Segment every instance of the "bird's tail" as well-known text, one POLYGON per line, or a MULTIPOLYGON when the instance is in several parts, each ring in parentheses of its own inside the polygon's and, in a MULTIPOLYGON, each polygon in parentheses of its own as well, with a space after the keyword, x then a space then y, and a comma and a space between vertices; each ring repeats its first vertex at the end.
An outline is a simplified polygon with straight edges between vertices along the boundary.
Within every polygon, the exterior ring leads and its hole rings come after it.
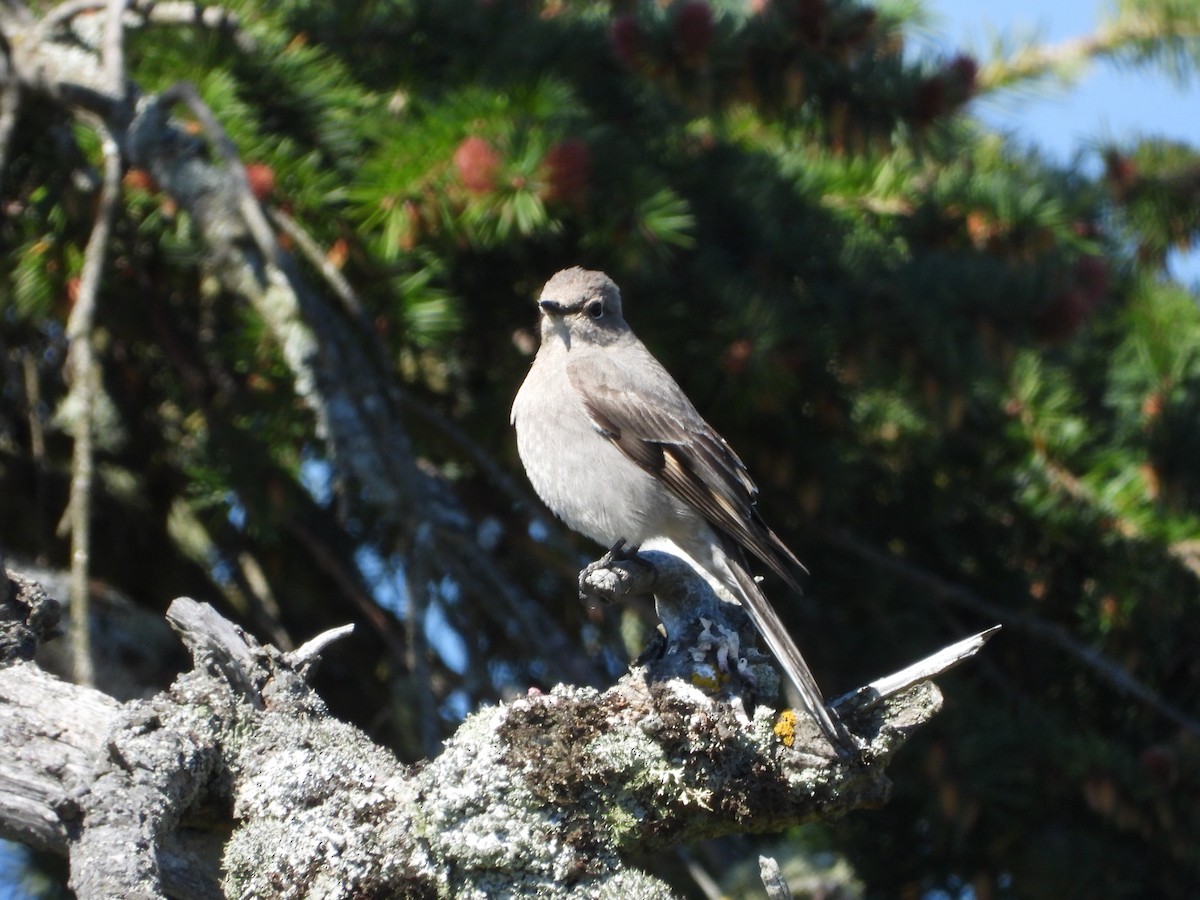
POLYGON ((725 563, 736 583, 740 600, 758 631, 798 692, 803 706, 816 721, 821 730, 834 747, 841 752, 854 752, 854 743, 844 725, 834 717, 826 707, 820 690, 807 664, 783 623, 755 580, 738 560, 726 557, 725 563))

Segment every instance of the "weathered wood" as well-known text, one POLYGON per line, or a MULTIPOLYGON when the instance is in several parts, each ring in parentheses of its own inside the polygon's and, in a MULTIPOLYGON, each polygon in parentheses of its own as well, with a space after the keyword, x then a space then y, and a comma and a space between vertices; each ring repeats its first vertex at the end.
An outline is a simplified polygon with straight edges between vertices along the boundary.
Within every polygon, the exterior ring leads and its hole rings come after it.
MULTIPOLYGON (((412 771, 353 727, 333 719, 304 679, 318 651, 342 630, 320 636, 292 655, 264 646, 203 604, 183 598, 172 605, 168 618, 193 653, 195 668, 153 699, 120 704, 98 692, 59 681, 23 661, 0 669, 0 828, 6 837, 70 857, 73 887, 79 897, 424 896, 449 891, 464 897, 488 897, 501 890, 546 897, 671 897, 666 886, 626 863, 627 856, 722 834, 768 831, 885 802, 890 791, 885 766, 912 732, 940 708, 940 692, 927 679, 980 649, 987 633, 957 644, 916 666, 854 692, 835 704, 864 749, 856 761, 838 758, 807 717, 765 703, 779 687, 768 660, 740 639, 749 630, 735 605, 714 601, 707 585, 662 561, 654 583, 676 632, 608 691, 562 686, 476 713, 446 743, 444 752, 412 771), (706 614, 689 623, 688 605, 706 614)), ((14 589, 0 616, 6 628, 38 634, 14 589)), ((24 646, 1 635, 0 647, 24 646)))

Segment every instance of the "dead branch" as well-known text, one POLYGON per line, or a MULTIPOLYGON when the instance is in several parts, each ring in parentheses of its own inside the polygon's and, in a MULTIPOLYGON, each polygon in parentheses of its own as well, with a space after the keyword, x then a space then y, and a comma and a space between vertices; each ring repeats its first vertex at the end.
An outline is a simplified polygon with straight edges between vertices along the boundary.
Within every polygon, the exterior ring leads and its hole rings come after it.
MULTIPOLYGON (((737 661, 724 668, 712 635, 746 635, 745 619, 733 604, 717 604, 702 620, 688 623, 647 660, 605 691, 563 686, 476 713, 465 721, 438 756, 411 771, 357 730, 332 718, 305 680, 318 653, 336 634, 323 635, 292 655, 262 645, 204 605, 183 598, 172 604, 168 620, 191 651, 195 668, 151 700, 120 704, 96 691, 60 682, 27 662, 11 662, 0 673, 0 834, 71 858, 72 886, 81 899, 117 896, 210 897, 496 895, 555 897, 671 897, 665 885, 629 865, 628 856, 723 834, 769 831, 886 802, 891 786, 883 770, 911 733, 941 707, 940 693, 929 680, 982 645, 981 638, 931 657, 938 660, 839 700, 837 710, 864 747, 860 760, 840 759, 811 723, 767 703, 779 684, 768 660, 743 641, 737 661)), ((0 628, 25 637, 0 642, 7 652, 47 633, 49 601, 30 582, 11 576, 0 628)), ((690 590, 701 604, 708 586, 693 576, 687 585, 671 584, 678 601, 690 590)))
POLYGON ((793 896, 776 860, 772 857, 760 856, 759 860, 760 866, 760 876, 768 895, 769 900, 792 900, 793 896))
POLYGON ((76 18, 91 15, 107 8, 120 16, 123 28, 136 28, 148 25, 181 26, 191 25, 230 34, 243 52, 251 52, 256 48, 253 40, 242 30, 239 16, 221 6, 207 6, 184 0, 169 2, 158 2, 152 0, 68 0, 47 12, 41 20, 37 37, 44 40, 52 36, 55 31, 71 24, 76 18))
POLYGON ((66 331, 70 346, 68 360, 74 418, 72 424, 74 446, 67 516, 71 535, 71 648, 74 678, 82 684, 94 684, 89 626, 88 587, 90 566, 92 493, 94 476, 94 437, 96 397, 100 380, 93 343, 93 331, 96 303, 120 190, 121 167, 119 149, 104 122, 85 116, 99 133, 104 157, 104 174, 95 224, 86 246, 76 302, 69 317, 66 331))

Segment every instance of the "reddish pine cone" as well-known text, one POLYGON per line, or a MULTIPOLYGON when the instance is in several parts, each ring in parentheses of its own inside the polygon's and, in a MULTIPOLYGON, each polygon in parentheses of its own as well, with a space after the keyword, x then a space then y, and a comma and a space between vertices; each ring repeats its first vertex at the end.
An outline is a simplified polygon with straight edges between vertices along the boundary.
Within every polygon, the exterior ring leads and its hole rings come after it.
POLYGON ((245 165, 245 174, 250 191, 259 202, 263 202, 274 192, 276 184, 275 174, 272 168, 267 164, 258 162, 253 162, 245 165))
POLYGON ((472 136, 463 140, 454 153, 453 161, 461 181, 468 191, 475 193, 488 193, 494 189, 496 172, 500 164, 500 156, 485 139, 477 136, 472 136))
POLYGON ((137 167, 131 167, 124 175, 122 181, 125 189, 150 193, 155 193, 159 190, 154 179, 147 170, 137 167))

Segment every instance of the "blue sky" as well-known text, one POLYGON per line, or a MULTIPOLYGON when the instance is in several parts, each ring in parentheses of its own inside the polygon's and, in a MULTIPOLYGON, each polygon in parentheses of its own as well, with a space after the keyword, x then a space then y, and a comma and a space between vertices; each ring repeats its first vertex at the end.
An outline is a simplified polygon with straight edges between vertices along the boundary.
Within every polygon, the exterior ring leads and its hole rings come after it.
MULTIPOLYGON (((1097 140, 1127 141, 1143 134, 1165 137, 1200 146, 1200 78, 1184 89, 1158 70, 1122 68, 1107 62, 1090 66, 1075 87, 1063 89, 1047 85, 1034 94, 977 100, 974 112, 986 122, 1014 136, 1018 141, 1038 146, 1051 158, 1066 163, 1097 140)), ((1023 37, 1036 36, 1039 43, 1054 43, 1095 32, 1110 4, 1100 0, 926 0, 931 19, 927 45, 972 53, 984 61, 990 56, 994 38, 1000 35, 1011 45, 1023 37)), ((1200 253, 1195 250, 1186 255, 1175 254, 1170 261, 1172 275, 1187 283, 1200 286, 1200 253)), ((1090 171, 1098 171, 1099 160, 1093 155, 1083 160, 1090 171)))

